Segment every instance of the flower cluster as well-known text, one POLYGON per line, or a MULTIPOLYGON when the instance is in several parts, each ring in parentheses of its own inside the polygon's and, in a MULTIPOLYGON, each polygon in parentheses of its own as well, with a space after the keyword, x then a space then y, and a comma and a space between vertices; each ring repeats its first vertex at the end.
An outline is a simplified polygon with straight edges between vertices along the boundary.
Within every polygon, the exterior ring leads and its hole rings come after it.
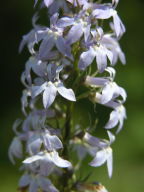
POLYGON ((11 161, 15 164, 15 158, 23 159, 23 164, 21 168, 24 172, 19 182, 19 190, 22 191, 36 192, 40 191, 44 192, 73 191, 98 191, 96 192, 108 191, 101 185, 87 184, 80 182, 76 175, 77 166, 70 157, 70 150, 74 151, 78 156, 80 164, 88 153, 94 159, 88 164, 93 167, 97 167, 107 163, 109 177, 112 177, 112 164, 113 160, 111 144, 115 141, 115 135, 109 130, 117 126, 116 134, 122 129, 124 120, 126 117, 126 111, 124 105, 127 96, 125 90, 114 82, 116 72, 113 67, 119 59, 124 65, 126 63, 125 56, 118 42, 126 30, 116 10, 118 4, 118 0, 113 0, 109 3, 101 3, 101 1, 77 0, 43 0, 41 1, 35 0, 35 7, 40 6, 40 8, 47 7, 49 18, 49 26, 44 26, 37 24, 39 19, 38 14, 34 15, 32 20, 33 28, 28 34, 24 35, 20 45, 19 51, 21 52, 26 45, 31 56, 26 63, 24 72, 21 77, 22 82, 25 87, 21 99, 22 111, 25 116, 25 120, 17 120, 14 124, 13 129, 16 135, 11 144, 9 150, 9 156, 11 161), (74 110, 76 101, 82 99, 87 99, 94 104, 97 103, 111 109, 110 117, 104 127, 110 140, 101 139, 95 136, 98 133, 89 126, 89 128, 77 129, 72 117, 74 110), (108 33, 104 27, 106 21, 110 21, 108 33))

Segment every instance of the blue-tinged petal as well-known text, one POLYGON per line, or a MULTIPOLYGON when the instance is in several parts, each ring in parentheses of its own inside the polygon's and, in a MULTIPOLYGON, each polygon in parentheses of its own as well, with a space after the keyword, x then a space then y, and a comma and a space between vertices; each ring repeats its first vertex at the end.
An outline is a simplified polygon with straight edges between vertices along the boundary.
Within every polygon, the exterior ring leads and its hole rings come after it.
POLYGON ((45 108, 48 108, 54 101, 56 97, 57 89, 54 85, 53 83, 49 82, 48 83, 48 84, 44 91, 43 96, 43 104, 45 108))
POLYGON ((109 131, 107 131, 110 143, 111 145, 115 140, 116 138, 114 134, 113 134, 109 131))
POLYGON ((81 23, 73 26, 72 26, 68 33, 67 37, 66 38, 67 43, 71 45, 72 44, 76 42, 80 39, 83 34, 83 32, 82 27, 83 27, 81 23))
POLYGON ((94 52, 93 48, 91 48, 87 51, 82 53, 80 57, 80 60, 78 66, 81 70, 85 70, 85 68, 89 66, 93 61, 95 56, 96 56, 95 51, 94 52))
POLYGON ((57 23, 57 25, 59 28, 63 28, 74 24, 74 18, 66 17, 62 17, 64 18, 59 19, 57 23))
POLYGON ((49 81, 53 82, 56 76, 56 68, 57 68, 56 64, 48 64, 47 69, 48 77, 49 81))
POLYGON ((59 80, 59 74, 63 69, 63 67, 65 66, 61 65, 57 67, 56 72, 56 79, 59 80))
POLYGON ((19 187, 25 187, 29 185, 31 181, 31 178, 29 174, 25 173, 24 176, 23 174, 19 181, 19 185, 18 183, 19 187))
POLYGON ((112 15, 114 10, 107 6, 104 5, 99 8, 97 8, 92 12, 93 16, 97 18, 98 19, 109 19, 112 15))
POLYGON ((61 83, 59 83, 57 87, 57 90, 60 95, 65 98, 71 101, 76 101, 75 95, 72 89, 69 89, 65 88, 63 84, 61 83))
POLYGON ((22 144, 19 138, 17 137, 15 137, 12 141, 8 151, 9 158, 14 165, 15 163, 14 157, 18 158, 22 158, 22 153, 23 155, 22 148, 22 144))
POLYGON ((84 140, 90 145, 93 147, 96 147, 103 148, 108 146, 108 144, 105 140, 104 142, 103 140, 93 136, 88 133, 87 132, 84 136, 84 140))
POLYGON ((55 27, 59 16, 59 15, 60 14, 57 13, 53 14, 50 18, 50 24, 53 28, 54 25, 55 27))
POLYGON ((47 33, 47 35, 43 40, 40 46, 39 50, 38 59, 42 60, 46 60, 44 59, 47 58, 49 53, 52 49, 54 47, 55 43, 53 35, 48 35, 47 33))
POLYGON ((125 90, 121 87, 119 87, 119 96, 120 94, 123 99, 123 102, 125 102, 127 97, 127 94, 125 90))
POLYGON ((28 158, 23 161, 24 164, 30 164, 36 161, 41 160, 43 159, 43 155, 42 157, 41 153, 37 154, 39 155, 35 155, 28 158))
POLYGON ((66 41, 63 37, 59 36, 56 41, 55 44, 56 42, 56 46, 57 48, 60 52, 61 53, 65 56, 69 57, 71 60, 73 58, 71 54, 71 50, 70 46, 66 43, 66 41))
POLYGON ((105 78, 99 78, 87 76, 85 82, 86 85, 94 86, 99 87, 104 87, 102 86, 106 85, 107 82, 108 84, 109 80, 105 78))
POLYGON ((50 151, 63 148, 63 147, 62 143, 58 137, 54 135, 50 135, 49 133, 48 133, 43 136, 44 142, 44 146, 45 144, 46 149, 50 151))
POLYGON ((45 77, 46 66, 46 62, 38 61, 39 60, 34 60, 32 65, 32 69, 34 73, 41 77, 45 77))
POLYGON ((41 151, 40 150, 42 144, 42 140, 41 140, 39 135, 38 134, 34 134, 33 137, 32 135, 28 141, 27 145, 27 149, 30 154, 35 154, 41 151))
POLYGON ((122 36, 125 31, 126 31, 124 26, 121 20, 117 14, 116 10, 113 15, 113 19, 115 31, 117 36, 118 37, 122 36))
POLYGON ((40 86, 32 86, 31 90, 32 92, 32 98, 34 98, 40 94, 46 89, 46 84, 48 83, 45 83, 40 86))
POLYGON ((88 39, 88 38, 90 35, 91 24, 88 24, 87 26, 83 28, 84 32, 84 37, 86 43, 88 39))
POLYGON ((34 45, 37 41, 36 36, 36 32, 34 29, 32 30, 27 34, 22 37, 22 41, 20 42, 19 51, 20 53, 22 51, 25 45, 27 45, 29 49, 29 50, 31 53, 35 53, 34 49, 34 45))
POLYGON ((100 73, 104 72, 104 71, 107 66, 107 57, 104 49, 98 48, 97 49, 95 53, 96 53, 96 59, 97 67, 100 73))
POLYGON ((113 53, 107 49, 105 49, 105 52, 111 64, 113 63, 113 53))
POLYGON ((92 162, 89 163, 90 165, 94 167, 98 167, 102 165, 106 162, 107 158, 107 154, 105 149, 97 152, 95 157, 92 162))
POLYGON ((108 155, 107 158, 107 162, 108 174, 110 178, 112 177, 113 167, 113 160, 112 149, 109 147, 107 150, 108 155))
POLYGON ((109 121, 107 123, 105 126, 106 129, 110 129, 114 127, 118 124, 119 120, 119 118, 118 114, 116 110, 115 110, 111 112, 109 121))
POLYGON ((44 0, 44 5, 45 3, 46 7, 48 7, 55 1, 53 0, 44 0))
POLYGON ((49 12, 51 16, 53 14, 60 11, 58 10, 61 9, 62 9, 64 13, 69 13, 69 11, 70 11, 66 1, 64 0, 57 0, 59 1, 55 0, 54 1, 49 8, 49 12))
POLYGON ((104 87, 102 91, 101 102, 100 100, 101 104, 103 104, 108 103, 113 97, 113 95, 117 87, 115 88, 114 84, 110 82, 111 83, 107 83, 105 87, 104 87))
POLYGON ((42 160, 42 162, 40 164, 40 174, 44 176, 49 176, 53 171, 55 167, 54 163, 52 162, 48 155, 42 160))
POLYGON ((122 129, 124 120, 127 118, 126 111, 125 107, 122 105, 120 106, 119 106, 117 110, 118 110, 119 116, 119 124, 118 128, 116 132, 118 134, 121 130, 122 129))
POLYGON ((58 191, 48 178, 47 178, 40 176, 38 178, 39 187, 40 186, 42 190, 50 192, 58 192, 58 191))
POLYGON ((29 188, 29 192, 37 192, 39 187, 36 179, 33 179, 30 184, 29 188))
POLYGON ((72 167, 72 165, 69 161, 65 160, 60 157, 59 158, 58 152, 54 151, 53 153, 52 151, 52 160, 55 165, 59 167, 65 168, 70 167, 72 167))

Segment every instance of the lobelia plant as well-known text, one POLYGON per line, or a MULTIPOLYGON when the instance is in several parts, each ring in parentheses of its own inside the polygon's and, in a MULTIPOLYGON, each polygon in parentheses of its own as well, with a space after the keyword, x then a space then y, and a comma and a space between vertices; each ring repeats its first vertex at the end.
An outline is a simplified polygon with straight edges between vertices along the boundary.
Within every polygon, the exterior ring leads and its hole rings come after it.
POLYGON ((100 192, 107 192, 106 188, 101 184, 96 182, 88 183, 89 173, 85 170, 85 174, 80 177, 79 172, 85 158, 88 154, 91 159, 90 166, 94 167, 98 167, 106 163, 109 177, 112 177, 113 158, 111 145, 115 140, 115 134, 109 131, 117 126, 116 134, 123 128, 123 122, 126 117, 126 111, 123 105, 127 96, 125 90, 114 82, 116 72, 114 67, 119 59, 125 65, 125 56, 121 49, 118 41, 126 30, 116 11, 118 0, 113 0, 109 3, 102 3, 102 1, 74 0, 45 0, 41 1, 35 0, 35 6, 45 9, 47 8, 49 21, 49 26, 38 25, 38 13, 32 18, 33 28, 27 35, 24 35, 20 46, 20 52, 26 44, 31 55, 25 66, 25 70, 22 74, 21 79, 25 87, 21 98, 22 108, 25 119, 15 121, 13 128, 16 135, 11 144, 9 150, 9 157, 13 164, 16 158, 23 159, 21 169, 24 173, 20 179, 19 184, 19 191, 24 192, 28 191, 31 192, 78 192, 82 191, 89 192, 93 191, 100 192), (107 140, 99 138, 99 126, 105 129, 100 129, 101 135, 103 131, 109 136, 107 140), (99 111, 108 116, 109 120, 104 115, 99 116, 99 111))

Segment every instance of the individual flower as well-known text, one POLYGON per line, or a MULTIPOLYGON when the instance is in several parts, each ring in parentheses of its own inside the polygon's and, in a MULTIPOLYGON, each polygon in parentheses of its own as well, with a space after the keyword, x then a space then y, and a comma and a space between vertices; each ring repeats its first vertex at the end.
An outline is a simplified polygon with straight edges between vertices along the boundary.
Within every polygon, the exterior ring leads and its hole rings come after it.
POLYGON ((54 101, 56 97, 57 93, 57 92, 63 97, 71 101, 76 101, 75 95, 72 89, 68 89, 64 87, 63 83, 59 80, 59 74, 62 69, 62 66, 56 68, 55 74, 52 74, 51 67, 53 68, 55 66, 50 64, 49 67, 50 67, 48 71, 49 71, 48 77, 49 81, 43 83, 42 85, 38 86, 33 86, 32 89, 32 98, 34 98, 43 92, 43 104, 45 108, 48 108, 54 101))
POLYGON ((46 56, 50 54, 50 52, 54 47, 55 46, 62 55, 67 57, 71 59, 73 59, 71 54, 71 50, 70 46, 66 43, 66 41, 63 36, 63 33, 64 29, 59 27, 58 27, 57 23, 59 14, 57 13, 55 13, 50 19, 50 28, 44 28, 37 30, 38 42, 42 41, 41 42, 41 44, 40 44, 38 57, 40 60, 45 59, 46 56))
POLYGON ((80 56, 79 64, 78 65, 81 70, 85 70, 93 61, 95 57, 96 59, 97 67, 99 72, 102 73, 105 69, 107 66, 107 57, 112 65, 113 57, 113 52, 112 54, 111 50, 107 49, 107 47, 103 44, 102 40, 103 36, 103 32, 102 28, 97 28, 97 31, 91 31, 93 37, 92 41, 89 41, 85 44, 87 44, 88 49, 85 53, 84 51, 80 56))
POLYGON ((42 130, 40 129, 45 127, 45 123, 46 119, 53 118, 55 116, 55 112, 52 110, 48 109, 44 109, 42 110, 34 110, 30 113, 29 114, 25 120, 23 121, 22 128, 23 132, 28 132, 32 130, 32 131, 35 130, 42 130))
MULTIPOLYGON (((121 101, 119 100, 116 101, 112 99, 113 100, 111 100, 108 102, 103 104, 105 106, 112 108, 113 110, 110 115, 110 118, 108 122, 105 126, 106 129, 111 129, 118 125, 118 128, 116 133, 120 133, 118 132, 122 129, 124 121, 127 117, 126 114, 126 110, 121 101)), ((102 95, 98 93, 96 95, 95 101, 98 103, 102 104, 101 102, 102 100, 102 95)))
POLYGON ((19 189, 21 189, 21 190, 26 187, 28 187, 29 191, 30 192, 35 192, 39 190, 39 189, 43 190, 47 192, 58 192, 58 191, 48 178, 46 178, 40 175, 35 175, 26 173, 20 178, 19 183, 19 189))
POLYGON ((22 37, 22 40, 19 47, 19 52, 21 52, 26 44, 27 46, 29 51, 32 55, 35 54, 34 46, 37 42, 38 44, 38 38, 36 34, 36 31, 40 28, 42 28, 38 25, 36 25, 36 22, 38 18, 37 14, 35 14, 32 19, 32 23, 33 29, 27 34, 22 37))
POLYGON ((101 104, 105 104, 121 96, 122 100, 121 103, 125 102, 127 95, 124 89, 116 84, 113 80, 114 80, 115 74, 115 70, 113 68, 109 67, 105 69, 110 75, 109 77, 101 78, 87 76, 85 82, 85 84, 93 87, 98 87, 102 88, 100 90, 96 95, 97 102, 101 104))
POLYGON ((105 4, 97 4, 95 8, 92 13, 93 16, 97 19, 108 19, 112 17, 113 17, 113 20, 115 32, 117 37, 121 37, 125 31, 125 27, 122 22, 120 18, 117 13, 117 12, 111 5, 105 4))
POLYGON ((120 46, 116 38, 112 36, 114 35, 111 34, 104 34, 102 39, 101 40, 102 44, 109 50, 111 51, 113 55, 112 64, 113 65, 115 65, 117 62, 119 58, 121 62, 123 64, 127 63, 126 62, 126 59, 124 54, 123 51, 122 51, 120 46))
POLYGON ((51 174, 51 173, 55 167, 63 168, 67 168, 72 166, 70 162, 61 158, 60 156, 59 158, 59 155, 57 151, 53 151, 49 152, 43 151, 45 152, 40 152, 35 155, 32 156, 27 158, 27 159, 22 162, 25 164, 33 164, 37 162, 37 166, 38 164, 40 168, 40 174, 45 175, 45 176, 51 174))
POLYGON ((115 136, 110 132, 108 130, 109 141, 107 140, 103 140, 93 136, 88 133, 85 134, 84 139, 90 146, 90 153, 94 158, 90 164, 90 165, 94 167, 98 167, 104 164, 105 163, 107 163, 108 173, 110 178, 112 175, 112 170, 113 168, 112 163, 113 165, 112 148, 110 146, 114 141, 115 140, 115 136))
POLYGON ((107 123, 105 126, 106 129, 111 129, 118 125, 118 128, 116 133, 119 133, 121 130, 122 129, 124 120, 127 118, 126 113, 125 107, 122 105, 117 106, 112 112, 111 112, 109 121, 107 123))
POLYGON ((56 135, 52 135, 51 132, 53 131, 50 131, 46 129, 47 130, 41 130, 32 132, 32 133, 28 139, 27 144, 27 149, 28 151, 31 155, 36 154, 41 151, 42 144, 45 149, 45 150, 50 151, 57 150, 63 148, 62 142, 60 140, 56 135))
POLYGON ((62 27, 72 26, 69 31, 67 35, 66 36, 66 40, 68 44, 72 44, 78 41, 82 36, 83 34, 84 36, 84 38, 86 42, 90 34, 91 20, 91 19, 90 15, 86 14, 86 12, 82 11, 77 15, 76 15, 73 17, 62 17, 62 18, 58 20, 58 26, 64 28, 62 27))

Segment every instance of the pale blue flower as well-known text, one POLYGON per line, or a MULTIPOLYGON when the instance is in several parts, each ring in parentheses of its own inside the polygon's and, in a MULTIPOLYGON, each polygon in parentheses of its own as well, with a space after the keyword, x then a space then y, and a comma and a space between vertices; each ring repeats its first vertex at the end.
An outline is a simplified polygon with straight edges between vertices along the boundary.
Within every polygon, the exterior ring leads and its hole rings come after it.
POLYGON ((66 41, 63 36, 63 32, 64 30, 63 28, 59 28, 57 24, 59 14, 57 13, 55 13, 50 19, 50 28, 40 29, 37 32, 37 34, 39 41, 42 41, 39 48, 39 53, 38 58, 41 60, 47 56, 53 48, 55 45, 56 47, 60 53, 67 57, 71 59, 73 59, 71 54, 71 50, 70 46, 66 43, 66 41))
POLYGON ((94 156, 94 158, 90 164, 90 165, 94 167, 98 167, 104 164, 105 163, 107 163, 107 165, 109 177, 113 176, 112 175, 113 164, 112 149, 110 146, 115 140, 115 136, 110 132, 108 132, 109 140, 110 141, 106 140, 100 139, 91 135, 88 133, 85 134, 84 139, 90 146, 90 151, 89 151, 92 156, 94 156))
POLYGON ((88 50, 80 55, 79 66, 79 67, 81 70, 85 70, 87 66, 88 67, 93 61, 95 57, 96 59, 97 67, 99 71, 100 72, 102 73, 105 69, 107 66, 107 57, 112 65, 113 57, 113 53, 103 44, 102 40, 103 36, 103 32, 101 28, 97 28, 97 31, 91 31, 93 37, 92 40, 93 41, 87 42, 88 50))
POLYGON ((113 17, 114 28, 116 33, 117 37, 121 37, 126 30, 125 31, 125 27, 122 22, 119 16, 118 15, 116 10, 115 10, 109 5, 104 4, 103 6, 103 4, 99 4, 99 6, 98 4, 92 13, 93 15, 96 19, 108 19, 112 17, 113 17))
POLYGON ((57 91, 60 95, 68 100, 72 101, 76 101, 75 95, 72 89, 67 89, 64 85, 59 79, 59 74, 63 67, 62 66, 56 67, 56 69, 55 70, 55 65, 51 65, 51 63, 48 67, 48 77, 49 81, 45 82, 42 85, 38 86, 32 86, 32 98, 34 98, 40 94, 43 93, 43 104, 45 108, 48 108, 54 101, 56 97, 57 93, 57 91))
POLYGON ((122 129, 124 120, 127 118, 126 113, 125 107, 122 105, 121 105, 117 107, 111 112, 109 121, 107 123, 105 126, 106 129, 111 129, 118 125, 118 128, 116 133, 119 133, 121 130, 122 129))
POLYGON ((29 189, 29 192, 36 192, 40 189, 44 190, 46 192, 58 192, 58 191, 48 178, 46 178, 40 175, 32 175, 31 173, 31 175, 27 173, 26 173, 20 178, 19 183, 19 188, 22 189, 26 187, 30 188, 29 189))
POLYGON ((22 162, 25 164, 32 164, 37 162, 37 165, 41 166, 40 167, 40 173, 45 175, 49 175, 53 171, 55 167, 65 168, 72 167, 71 163, 69 161, 65 160, 60 157, 59 156, 58 152, 56 151, 49 152, 43 151, 45 152, 40 152, 37 154, 33 156, 29 157, 25 160, 22 162))
POLYGON ((83 11, 81 11, 81 12, 73 17, 62 17, 58 22, 58 26, 64 28, 62 27, 72 26, 69 31, 66 37, 66 40, 68 44, 72 44, 78 41, 82 36, 83 34, 84 36, 84 38, 86 42, 90 34, 91 23, 91 19, 89 15, 85 15, 87 14, 83 11))
POLYGON ((37 153, 41 151, 40 150, 42 146, 42 144, 44 148, 49 151, 57 150, 63 148, 62 142, 60 140, 56 135, 52 135, 50 131, 48 130, 38 130, 40 131, 36 131, 32 133, 28 139, 27 144, 27 149, 30 154, 32 154, 32 155, 37 153))

